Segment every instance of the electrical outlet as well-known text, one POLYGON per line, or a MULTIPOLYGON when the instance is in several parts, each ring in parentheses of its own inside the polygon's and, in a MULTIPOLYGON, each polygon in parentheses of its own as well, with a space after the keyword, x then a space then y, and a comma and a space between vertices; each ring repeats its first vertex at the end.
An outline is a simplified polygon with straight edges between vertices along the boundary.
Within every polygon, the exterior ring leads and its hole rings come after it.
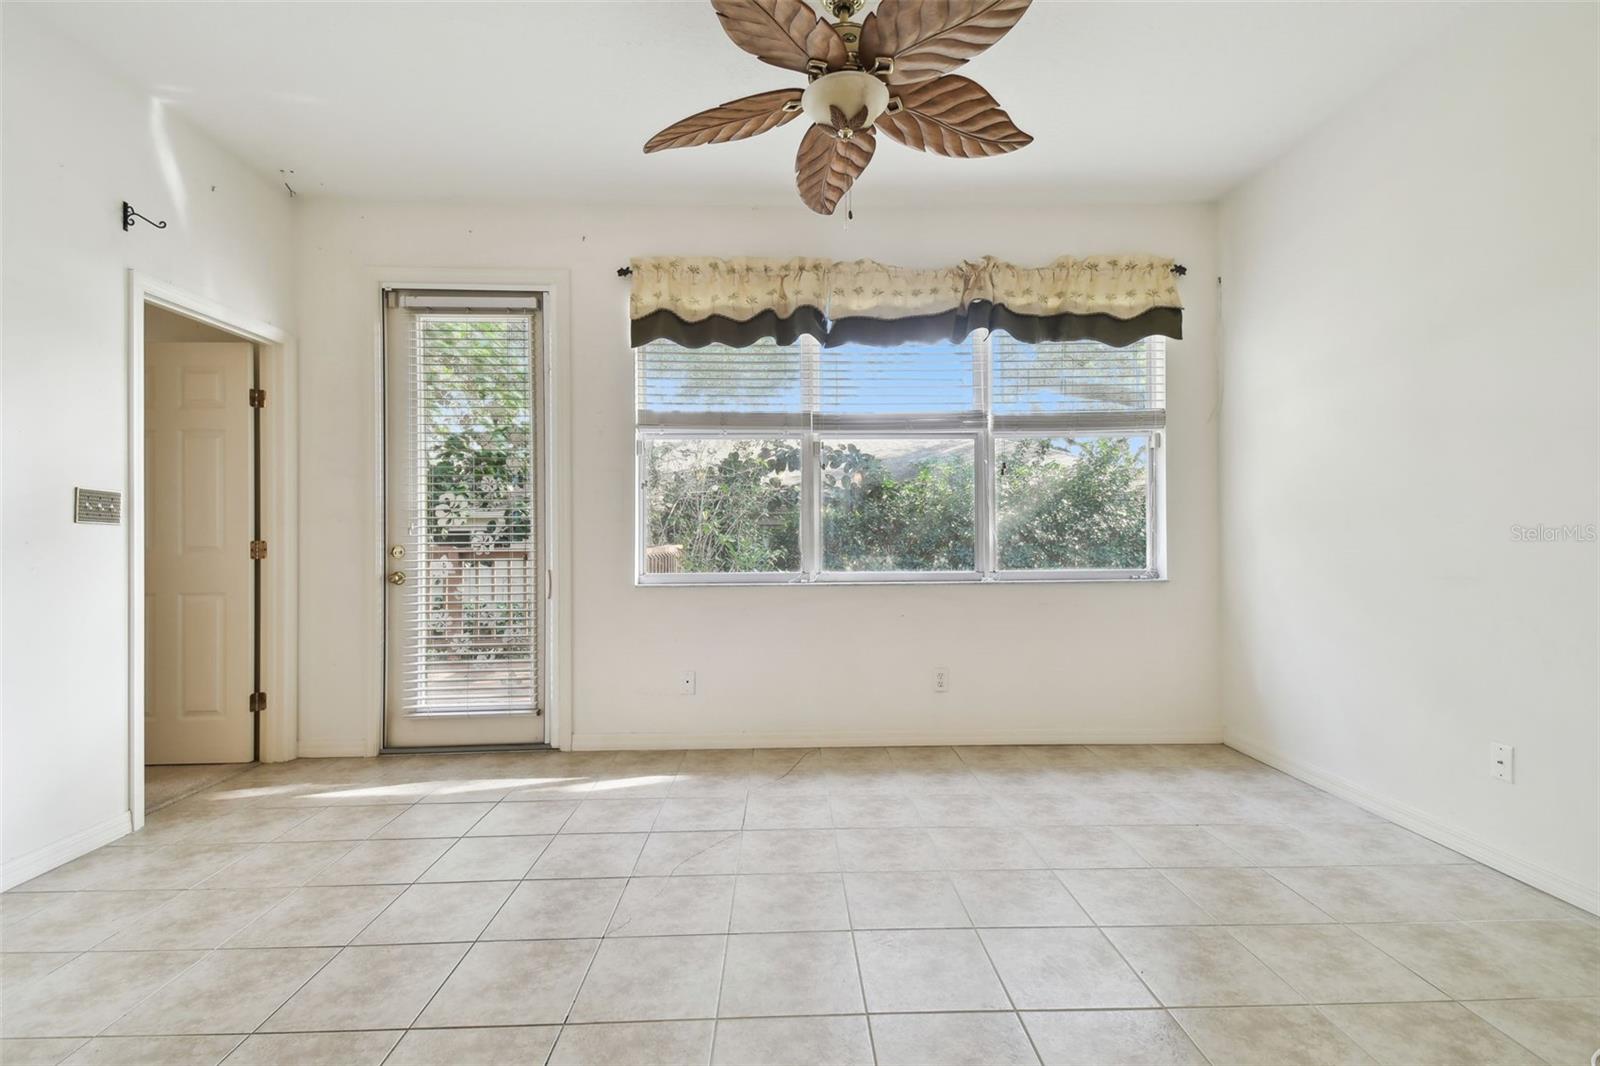
POLYGON ((680 674, 678 689, 680 695, 688 696, 696 694, 696 673, 692 670, 685 670, 680 674))
POLYGON ((945 693, 949 691, 950 683, 950 677, 948 669, 943 667, 934 669, 933 676, 933 691, 936 693, 945 693))
POLYGON ((1514 746, 1500 743, 1491 743, 1491 765, 1490 772, 1492 777, 1510 783, 1514 783, 1514 746))

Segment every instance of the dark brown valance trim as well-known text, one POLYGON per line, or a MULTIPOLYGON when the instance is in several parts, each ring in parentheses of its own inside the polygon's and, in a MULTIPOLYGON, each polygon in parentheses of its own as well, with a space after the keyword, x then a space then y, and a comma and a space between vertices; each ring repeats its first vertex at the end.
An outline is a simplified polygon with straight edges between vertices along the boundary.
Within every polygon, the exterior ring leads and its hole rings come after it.
POLYGON ((1015 313, 1004 305, 978 300, 963 310, 896 319, 882 319, 862 316, 840 319, 830 324, 823 345, 830 348, 855 343, 884 347, 913 342, 960 341, 977 329, 1002 330, 1026 344, 1048 341, 1091 340, 1122 348, 1147 337, 1159 335, 1175 339, 1182 339, 1182 309, 1158 306, 1126 320, 1106 313, 1039 316, 1015 313))
POLYGON ((687 348, 699 348, 714 344, 743 347, 771 337, 779 344, 793 344, 802 334, 823 338, 827 332, 826 318, 820 308, 798 307, 789 316, 780 316, 773 310, 764 311, 747 320, 738 320, 716 314, 690 323, 664 308, 631 321, 631 345, 639 347, 654 340, 667 340, 687 348))
POLYGON ((977 329, 1002 330, 1022 342, 1091 340, 1121 348, 1153 335, 1182 339, 1182 309, 1158 307, 1126 319, 1104 313, 1038 316, 1017 313, 1002 305, 979 300, 970 304, 965 310, 894 319, 851 317, 828 323, 821 309, 802 306, 786 317, 769 310, 743 321, 717 315, 689 323, 665 308, 631 322, 631 343, 635 348, 661 338, 691 349, 717 344, 740 348, 771 337, 778 344, 793 344, 802 334, 819 338, 829 349, 853 343, 878 346, 963 340, 977 329))

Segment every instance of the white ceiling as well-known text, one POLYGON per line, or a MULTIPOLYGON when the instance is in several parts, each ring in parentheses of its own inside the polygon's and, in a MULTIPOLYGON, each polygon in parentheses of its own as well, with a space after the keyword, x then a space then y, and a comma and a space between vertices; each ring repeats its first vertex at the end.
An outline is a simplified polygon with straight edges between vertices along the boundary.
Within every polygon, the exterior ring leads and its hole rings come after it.
MULTIPOLYGON (((534 3, 59 3, 29 7, 266 173, 293 171, 288 180, 301 194, 413 199, 511 199, 768 205, 794 203, 792 164, 801 129, 799 121, 746 142, 642 155, 641 143, 656 130, 695 110, 746 94, 805 82, 802 76, 764 65, 727 40, 706 0, 569 1, 534 3)), ((952 160, 911 151, 884 138, 855 195, 863 202, 938 205, 988 198, 1012 205, 1098 200, 1135 201, 1210 200, 1257 169, 1447 26, 1457 7, 1424 3, 1087 3, 1037 0, 1015 31, 963 70, 988 89, 1036 141, 1013 155, 987 160, 952 160)))

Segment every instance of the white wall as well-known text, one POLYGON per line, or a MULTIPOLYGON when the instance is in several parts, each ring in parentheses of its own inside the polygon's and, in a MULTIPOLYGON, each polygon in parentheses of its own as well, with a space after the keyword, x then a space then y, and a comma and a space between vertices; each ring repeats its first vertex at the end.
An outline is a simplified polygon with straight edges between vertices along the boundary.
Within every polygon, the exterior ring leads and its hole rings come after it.
POLYGON ((908 213, 861 211, 850 225, 794 210, 430 206, 310 200, 296 202, 302 421, 302 539, 301 750, 305 755, 370 752, 381 697, 372 668, 380 655, 374 612, 380 594, 373 491, 375 267, 559 268, 571 271, 571 395, 575 633, 571 707, 576 747, 956 740, 1216 740, 1221 729, 1216 705, 1216 541, 1214 302, 1214 211, 1204 206, 908 213), (632 553, 634 518, 631 355, 627 340, 627 283, 614 274, 634 254, 867 256, 908 265, 946 263, 984 254, 1037 263, 1059 254, 1132 250, 1172 255, 1187 265, 1185 340, 1170 345, 1168 468, 1170 582, 1081 585, 908 587, 635 588, 632 553), (682 668, 698 671, 698 695, 676 696, 673 682, 682 668), (929 675, 936 665, 951 668, 953 691, 934 696, 929 675))
POLYGON ((1518 543, 1512 527, 1597 521, 1596 7, 1525 4, 1475 8, 1435 47, 1226 199, 1222 212, 1222 504, 1225 735, 1230 743, 1377 805, 1386 813, 1546 889, 1597 906, 1597 547, 1593 542, 1518 543), (1516 745, 1516 784, 1489 778, 1489 742, 1516 745))
POLYGON ((40 25, 23 4, 3 7, 3 297, 3 588, 4 673, 1 691, 0 853, 8 886, 126 829, 128 816, 127 733, 127 529, 71 523, 72 486, 127 489, 127 272, 132 267, 258 320, 290 325, 290 210, 285 193, 172 116, 153 100, 104 74, 102 65, 40 25), (169 228, 120 229, 120 202, 125 199, 169 228))

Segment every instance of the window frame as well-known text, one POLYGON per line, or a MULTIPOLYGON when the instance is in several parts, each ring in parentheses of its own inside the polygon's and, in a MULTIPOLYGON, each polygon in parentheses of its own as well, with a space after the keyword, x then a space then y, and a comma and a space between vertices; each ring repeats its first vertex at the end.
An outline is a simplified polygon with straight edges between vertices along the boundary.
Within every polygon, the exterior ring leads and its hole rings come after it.
POLYGON ((663 427, 635 427, 635 555, 636 585, 795 584, 804 572, 806 538, 807 482, 814 479, 804 434, 793 427, 786 430, 772 430, 748 427, 734 427, 689 429, 667 426, 663 427), (660 440, 720 440, 781 439, 799 439, 806 459, 801 468, 800 515, 801 524, 799 550, 803 567, 797 571, 768 571, 647 573, 645 554, 648 543, 648 486, 646 449, 650 442, 660 440))
POLYGON ((1166 574, 1159 563, 1162 546, 1159 502, 1165 500, 1160 488, 1164 467, 1162 448, 1165 430, 1146 427, 1114 428, 1098 426, 1090 430, 1059 430, 1025 429, 992 430, 989 435, 990 460, 992 464, 995 454, 995 445, 1001 440, 1030 440, 1068 438, 1076 440, 1141 436, 1147 438, 1146 475, 1146 564, 1145 568, 1019 569, 1004 569, 999 566, 998 524, 998 483, 991 500, 995 538, 990 547, 996 582, 1163 580, 1166 574))
MULTIPOLYGON (((970 440, 973 445, 974 479, 973 510, 973 534, 974 568, 970 570, 906 570, 884 571, 862 570, 829 570, 823 567, 824 540, 822 495, 819 477, 815 513, 815 534, 812 538, 815 565, 808 580, 816 584, 936 583, 980 580, 984 571, 987 524, 983 510, 985 469, 989 464, 986 457, 985 430, 976 428, 937 430, 831 428, 813 431, 806 453, 806 470, 820 476, 821 449, 825 440, 970 440)), ((802 545, 802 561, 808 560, 802 545)))
MULTIPOLYGON (((1039 425, 997 429, 992 408, 992 362, 989 330, 977 330, 967 339, 974 348, 974 398, 985 419, 984 425, 957 424, 960 415, 941 423, 939 416, 836 416, 814 419, 809 427, 776 424, 761 426, 757 415, 748 425, 672 424, 640 425, 635 401, 635 471, 634 576, 636 587, 1011 584, 1151 581, 1167 580, 1165 533, 1165 420, 1157 427, 1136 413, 1125 420, 1097 412, 1092 427, 1068 428, 1072 415, 1042 418, 1039 425), (802 455, 799 527, 800 570, 776 572, 647 573, 645 552, 648 545, 648 490, 645 446, 651 441, 694 439, 799 439, 802 455), (974 568, 960 571, 848 571, 823 569, 821 454, 824 439, 966 439, 974 441, 974 568), (1130 437, 1146 437, 1146 567, 1140 568, 1005 570, 998 565, 998 486, 995 474, 997 441, 1012 439, 1130 437)), ((802 389, 808 401, 817 395, 821 345, 816 339, 804 335, 796 342, 805 354, 802 389)), ((638 353, 634 348, 635 392, 637 398, 638 353)))

